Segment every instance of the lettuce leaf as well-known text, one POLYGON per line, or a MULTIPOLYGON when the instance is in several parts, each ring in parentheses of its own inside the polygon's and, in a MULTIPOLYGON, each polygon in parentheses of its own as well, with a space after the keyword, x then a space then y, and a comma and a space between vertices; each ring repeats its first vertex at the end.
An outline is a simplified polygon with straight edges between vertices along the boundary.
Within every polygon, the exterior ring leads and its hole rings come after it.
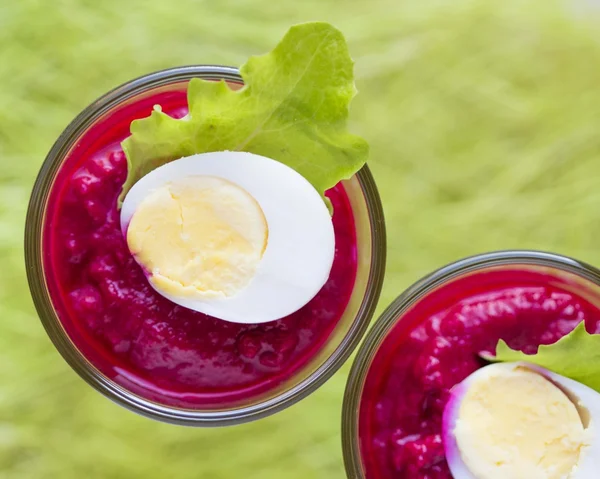
POLYGON ((487 360, 503 362, 514 362, 523 361, 536 364, 554 372, 582 383, 595 390, 600 392, 600 335, 587 333, 583 321, 570 333, 552 345, 540 345, 537 354, 529 355, 513 350, 502 340, 498 342, 495 356, 482 356, 487 360))
POLYGON ((216 82, 192 78, 188 88, 189 116, 185 119, 173 119, 156 108, 149 117, 131 122, 131 136, 121 143, 128 160, 128 175, 119 199, 119 204, 134 183, 155 168, 170 161, 198 153, 229 150, 250 152, 277 160, 298 171, 322 194, 341 180, 349 178, 363 166, 367 158, 369 148, 365 140, 348 132, 347 123, 349 104, 356 93, 353 74, 353 63, 345 40, 340 31, 326 23, 317 22, 293 26, 272 52, 261 56, 251 57, 240 70, 245 86, 235 92, 224 81, 216 82))

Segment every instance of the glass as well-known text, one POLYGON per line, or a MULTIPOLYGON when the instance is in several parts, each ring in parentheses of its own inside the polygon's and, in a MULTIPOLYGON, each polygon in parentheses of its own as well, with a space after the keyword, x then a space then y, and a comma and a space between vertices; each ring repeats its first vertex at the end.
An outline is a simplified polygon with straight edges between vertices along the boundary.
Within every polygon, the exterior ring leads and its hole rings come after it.
POLYGON ((212 80, 225 80, 233 87, 242 85, 242 79, 237 69, 223 66, 187 66, 153 73, 134 80, 111 91, 88 106, 62 133, 50 151, 41 168, 33 189, 27 214, 25 233, 25 262, 31 294, 39 316, 51 340, 67 362, 87 383, 106 396, 126 408, 151 418, 177 424, 197 426, 219 426, 239 423, 257 419, 279 411, 302 399, 322 385, 345 361, 357 345, 366 330, 374 312, 383 282, 386 251, 385 225, 381 203, 372 175, 366 166, 343 184, 350 201, 355 221, 357 241, 357 276, 350 300, 343 315, 323 347, 309 361, 277 387, 255 397, 248 398, 244 404, 228 405, 214 409, 188 409, 165 405, 136 393, 104 375, 87 359, 78 346, 82 344, 61 322, 50 296, 52 285, 48 274, 44 269, 44 256, 50 253, 44 249, 44 234, 52 227, 47 220, 53 185, 69 172, 69 163, 77 153, 78 143, 85 134, 87 141, 105 142, 110 132, 103 128, 104 122, 127 124, 144 109, 146 117, 150 101, 158 96, 166 98, 176 94, 181 98, 189 80, 196 77, 212 80))
POLYGON ((360 425, 361 401, 371 366, 377 358, 378 353, 386 348, 382 346, 390 333, 400 336, 405 332, 410 330, 420 321, 428 319, 428 315, 410 314, 415 311, 417 304, 419 311, 427 310, 425 304, 435 304, 441 297, 460 298, 461 288, 476 275, 478 284, 484 289, 487 283, 492 285, 501 274, 517 271, 525 278, 543 277, 548 284, 573 293, 595 306, 600 308, 600 270, 574 259, 547 252, 513 250, 482 254, 457 261, 430 274, 411 286, 393 301, 373 326, 359 350, 351 368, 344 396, 342 416, 342 438, 343 454, 347 477, 353 479, 366 479, 366 462, 361 453, 360 434, 360 425))

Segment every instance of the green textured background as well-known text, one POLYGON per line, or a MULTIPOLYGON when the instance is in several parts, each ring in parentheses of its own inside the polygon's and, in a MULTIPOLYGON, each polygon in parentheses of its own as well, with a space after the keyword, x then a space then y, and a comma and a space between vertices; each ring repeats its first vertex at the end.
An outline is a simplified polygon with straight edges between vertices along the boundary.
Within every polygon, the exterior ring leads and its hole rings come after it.
POLYGON ((549 249, 600 265, 600 34, 594 1, 510 0, 237 0, 0 0, 0 478, 110 478, 293 479, 344 478, 339 435, 339 416, 348 365, 313 396, 289 410, 257 423, 218 430, 193 430, 156 423, 121 409, 87 387, 67 366, 52 347, 33 310, 24 276, 22 241, 25 210, 32 183, 45 154, 66 124, 87 104, 112 87, 150 71, 183 64, 200 63, 241 64, 248 55, 268 51, 292 23, 318 19, 332 21, 346 33, 357 64, 357 82, 360 93, 352 109, 353 129, 372 143, 371 165, 385 205, 389 236, 389 260, 382 307, 417 278, 443 263, 477 252, 512 247, 549 249))

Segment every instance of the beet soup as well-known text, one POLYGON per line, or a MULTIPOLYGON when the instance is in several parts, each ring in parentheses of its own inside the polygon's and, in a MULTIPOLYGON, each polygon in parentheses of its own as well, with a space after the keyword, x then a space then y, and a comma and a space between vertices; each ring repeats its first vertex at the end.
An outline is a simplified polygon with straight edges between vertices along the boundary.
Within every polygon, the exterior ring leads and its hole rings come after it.
MULTIPOLYGON (((49 210, 50 219, 45 241, 47 252, 45 267, 54 274, 56 288, 52 290, 53 299, 60 307, 62 323, 86 339, 86 355, 99 358, 104 373, 118 382, 124 381, 145 385, 152 397, 167 397, 171 405, 189 404, 202 406, 240 399, 275 385, 303 364, 326 340, 345 309, 351 294, 356 274, 356 248, 355 227, 350 205, 342 185, 335 187, 327 193, 334 207, 333 219, 336 241, 336 254, 329 280, 320 293, 310 303, 289 317, 262 325, 242 325, 219 320, 171 303, 152 289, 142 271, 129 252, 118 221, 117 199, 126 175, 127 162, 119 144, 128 134, 128 121, 121 124, 100 125, 109 142, 99 141, 88 146, 83 141, 60 182, 55 185, 49 210)), ((166 113, 185 116, 185 93, 168 99, 148 98, 149 103, 160 104, 166 113)))

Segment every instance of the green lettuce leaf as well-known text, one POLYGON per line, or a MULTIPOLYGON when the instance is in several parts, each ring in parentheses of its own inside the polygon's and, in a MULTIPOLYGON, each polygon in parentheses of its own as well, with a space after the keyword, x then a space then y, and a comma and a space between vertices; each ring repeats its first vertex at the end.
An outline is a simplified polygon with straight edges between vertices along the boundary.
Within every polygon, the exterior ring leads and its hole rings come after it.
POLYGON ((330 24, 317 22, 293 26, 272 52, 261 56, 251 57, 240 70, 245 86, 237 91, 232 90, 224 81, 218 82, 195 79, 190 80, 188 90, 189 118, 176 120, 155 108, 150 117, 134 121, 131 125, 131 135, 122 144, 128 163, 128 175, 119 199, 120 203, 133 184, 153 169, 172 160, 198 153, 229 150, 250 152, 275 159, 298 171, 321 193, 343 179, 349 178, 363 166, 368 156, 368 145, 365 140, 348 132, 347 123, 349 104, 356 93, 353 74, 353 64, 344 36, 330 24))
POLYGON ((529 355, 513 350, 501 339, 498 343, 495 357, 484 355, 485 359, 501 362, 514 362, 523 361, 536 364, 554 372, 582 383, 600 392, 600 334, 590 334, 586 331, 584 323, 580 323, 573 331, 552 345, 540 345, 537 354, 529 355))

